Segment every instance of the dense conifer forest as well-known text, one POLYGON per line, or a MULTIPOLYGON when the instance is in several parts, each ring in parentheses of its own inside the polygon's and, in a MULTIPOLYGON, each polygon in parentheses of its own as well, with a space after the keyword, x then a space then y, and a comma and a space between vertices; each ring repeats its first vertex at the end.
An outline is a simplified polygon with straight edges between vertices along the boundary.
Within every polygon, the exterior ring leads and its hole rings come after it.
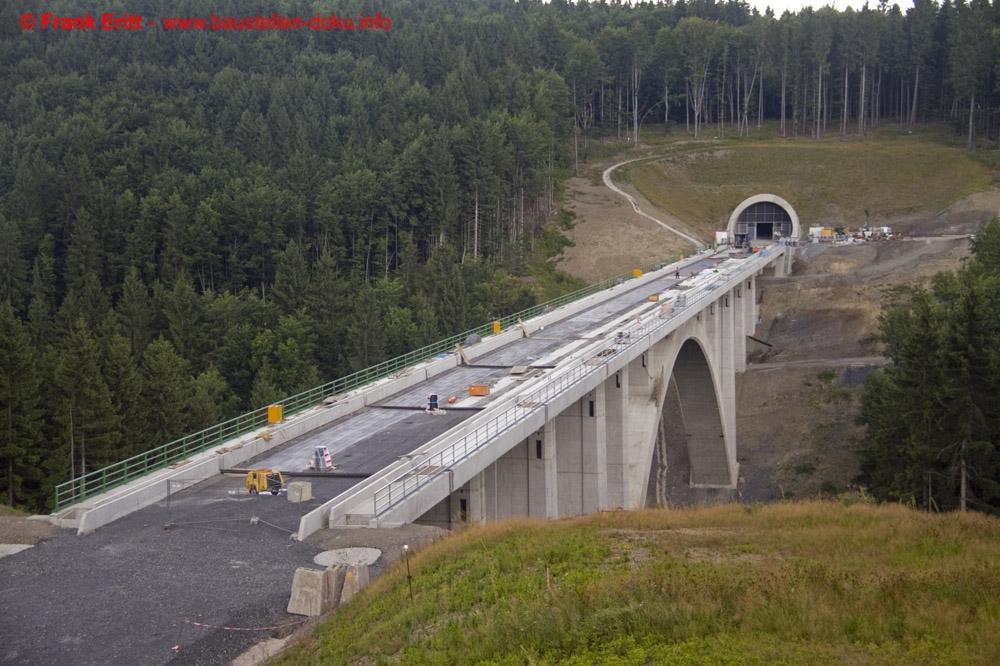
POLYGON ((543 3, 536 0, 421 0, 332 2, 203 0, 90 3, 53 0, 0 6, 0 496, 5 503, 41 510, 50 505, 53 485, 240 413, 535 303, 559 287, 550 269, 526 281, 532 261, 545 260, 544 223, 554 215, 560 183, 589 157, 596 139, 638 144, 640 130, 718 136, 750 134, 768 121, 780 136, 808 139, 869 132, 878 127, 946 120, 973 146, 998 135, 993 32, 999 13, 983 0, 876 7, 759 15, 742 2, 543 3), (167 30, 165 17, 328 16, 387 16, 388 30, 167 30), (134 14, 160 22, 138 30, 43 30, 41 15, 81 17, 88 13, 134 14), (26 12, 40 19, 31 31, 18 22, 26 12))

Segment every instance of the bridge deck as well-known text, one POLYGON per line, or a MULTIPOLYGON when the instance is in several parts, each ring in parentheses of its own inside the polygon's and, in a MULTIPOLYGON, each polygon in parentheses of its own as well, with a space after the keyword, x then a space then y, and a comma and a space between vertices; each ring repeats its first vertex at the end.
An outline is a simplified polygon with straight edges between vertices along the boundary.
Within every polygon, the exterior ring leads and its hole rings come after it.
MULTIPOLYGON (((670 275, 649 282, 554 324, 476 359, 472 366, 459 366, 392 396, 374 406, 338 420, 321 429, 309 433, 252 461, 254 467, 270 467, 292 472, 306 470, 315 446, 327 446, 338 472, 374 473, 440 435, 475 413, 474 408, 485 408, 511 391, 517 390, 523 381, 539 371, 532 370, 518 378, 511 376, 509 368, 520 365, 532 367, 555 365, 562 358, 587 342, 588 333, 627 318, 627 313, 638 305, 648 304, 648 297, 671 288, 680 281, 670 275), (490 387, 489 396, 469 397, 469 384, 484 384, 490 387), (424 411, 430 393, 438 393, 440 412, 435 414, 424 411), (413 409, 380 409, 379 406, 408 407, 413 409), (454 405, 446 403, 450 396, 457 396, 454 405)), ((313 477, 313 495, 327 499, 333 498, 313 477)), ((703 261, 706 267, 719 263, 721 258, 703 261)))

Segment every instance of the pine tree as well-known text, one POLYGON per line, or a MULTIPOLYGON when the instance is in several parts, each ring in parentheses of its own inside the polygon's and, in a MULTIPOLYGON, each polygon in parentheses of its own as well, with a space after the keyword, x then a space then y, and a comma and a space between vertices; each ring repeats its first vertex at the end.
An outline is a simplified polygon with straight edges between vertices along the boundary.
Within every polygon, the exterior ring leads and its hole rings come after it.
POLYGON ((121 297, 116 308, 116 313, 120 324, 124 330, 129 343, 131 354, 136 357, 141 356, 152 335, 152 326, 153 314, 148 291, 140 276, 138 268, 130 267, 126 274, 121 297))
POLYGON ((85 276, 93 276, 100 283, 104 268, 103 254, 93 215, 85 208, 80 207, 75 213, 73 225, 66 256, 65 281, 70 289, 81 288, 85 276))
POLYGON ((54 239, 50 233, 43 238, 34 261, 31 291, 31 300, 28 310, 31 338, 36 348, 43 349, 46 344, 54 343, 55 329, 54 321, 55 307, 55 279, 54 239))
POLYGON ((424 291, 434 310, 441 332, 445 335, 453 335, 463 332, 466 328, 469 307, 466 287, 454 248, 447 245, 436 247, 424 270, 424 291))
POLYGON ((187 410, 189 417, 189 429, 193 432, 199 431, 222 422, 236 415, 237 408, 236 399, 220 372, 213 366, 204 371, 190 382, 187 410))
POLYGON ((277 256, 277 262, 275 282, 271 290, 271 297, 283 313, 290 314, 297 311, 305 305, 310 281, 309 268, 301 247, 294 239, 289 241, 284 251, 277 256))
POLYGON ((255 409, 271 405, 280 401, 283 396, 276 387, 274 381, 274 372, 269 360, 265 360, 263 364, 257 371, 255 375, 251 392, 250 399, 251 407, 255 409))
POLYGON ((198 358, 203 347, 203 333, 201 324, 203 319, 202 303, 194 288, 193 282, 187 273, 182 273, 171 289, 162 292, 163 312, 167 320, 169 339, 179 355, 190 361, 198 358))
POLYGON ((991 251, 1000 235, 1000 223, 994 221, 982 229, 982 243, 974 244, 974 258, 957 274, 939 274, 933 278, 931 291, 918 291, 910 303, 891 309, 880 318, 880 337, 891 364, 869 374, 864 390, 860 420, 867 425, 866 446, 860 453, 863 478, 879 499, 908 501, 929 509, 974 508, 989 510, 1000 509, 1000 355, 996 351, 1000 346, 1000 263, 991 251))
POLYGON ((141 400, 141 411, 146 432, 146 439, 151 449, 179 438, 188 431, 188 394, 191 378, 187 370, 188 364, 176 351, 169 341, 161 337, 148 345, 143 356, 141 373, 143 381, 141 400))
POLYGON ((385 350, 386 338, 385 323, 379 313, 378 302, 374 289, 366 283, 362 283, 356 288, 353 313, 351 317, 346 339, 347 356, 352 370, 359 371, 385 360, 385 350))
POLYGON ((178 192, 173 192, 167 200, 162 234, 163 238, 162 252, 160 254, 161 274, 168 283, 172 283, 185 271, 190 260, 186 254, 188 229, 190 225, 190 211, 178 192))
POLYGON ((313 266, 313 276, 307 295, 306 307, 315 322, 316 360, 319 372, 321 377, 332 377, 344 371, 342 355, 347 327, 349 323, 350 305, 347 285, 340 274, 336 260, 330 252, 324 249, 313 266))
POLYGON ((3 464, 0 488, 8 505, 26 504, 37 505, 39 498, 31 495, 28 486, 37 486, 40 479, 39 463, 45 452, 41 446, 42 424, 42 412, 39 408, 40 390, 36 369, 36 352, 31 346, 29 336, 15 316, 10 303, 0 301, 0 460, 3 464))
POLYGON ((121 456, 126 457, 146 450, 148 446, 144 417, 141 407, 141 397, 143 389, 143 380, 137 365, 137 357, 132 354, 130 341, 120 333, 114 316, 109 316, 102 325, 99 338, 100 362, 102 373, 111 393, 116 410, 121 417, 121 431, 122 437, 121 456))
POLYGON ((0 300, 6 300, 15 308, 19 310, 23 307, 23 303, 28 292, 28 268, 29 264, 22 255, 22 243, 21 232, 13 222, 0 217, 0 300))
POLYGON ((99 279, 95 274, 87 273, 71 286, 56 315, 56 322, 57 330, 63 335, 69 334, 78 319, 82 319, 86 327, 91 330, 95 330, 111 310, 111 303, 106 293, 101 286, 99 279))
POLYGON ((110 391, 101 372, 97 342, 81 317, 77 321, 58 354, 55 370, 54 382, 59 402, 55 406, 56 420, 63 428, 63 436, 68 448, 68 472, 71 478, 84 475, 89 471, 106 465, 122 457, 117 447, 121 438, 121 422, 110 391))

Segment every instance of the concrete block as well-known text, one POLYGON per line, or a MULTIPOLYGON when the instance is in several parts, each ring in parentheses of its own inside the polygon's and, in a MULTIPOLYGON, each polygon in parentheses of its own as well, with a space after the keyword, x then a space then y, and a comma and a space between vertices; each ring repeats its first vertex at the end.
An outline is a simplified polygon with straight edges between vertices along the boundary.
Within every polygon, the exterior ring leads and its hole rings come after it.
POLYGON ((348 568, 345 575, 342 592, 340 596, 340 604, 346 603, 357 594, 368 586, 370 582, 369 571, 368 565, 355 565, 348 568))
POLYGON ((348 573, 348 567, 341 565, 333 565, 325 570, 326 593, 332 607, 339 604, 343 593, 345 583, 345 579, 348 573))
POLYGON ((287 496, 289 501, 298 503, 307 501, 312 499, 311 482, 301 481, 288 483, 288 489, 287 496))
POLYGON ((330 608, 329 591, 326 580, 326 571, 302 567, 297 569, 294 576, 290 599, 287 609, 287 613, 309 616, 318 616, 330 608))

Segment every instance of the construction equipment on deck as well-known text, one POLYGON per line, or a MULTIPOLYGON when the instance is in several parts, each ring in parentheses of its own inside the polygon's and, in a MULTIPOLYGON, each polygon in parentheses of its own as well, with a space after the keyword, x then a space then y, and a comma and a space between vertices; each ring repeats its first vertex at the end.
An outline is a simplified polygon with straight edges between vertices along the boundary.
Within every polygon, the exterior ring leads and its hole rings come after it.
POLYGON ((267 469, 256 469, 248 472, 246 478, 246 487, 251 494, 257 494, 262 491, 269 491, 273 495, 277 495, 284 486, 284 481, 281 472, 277 470, 267 469))

